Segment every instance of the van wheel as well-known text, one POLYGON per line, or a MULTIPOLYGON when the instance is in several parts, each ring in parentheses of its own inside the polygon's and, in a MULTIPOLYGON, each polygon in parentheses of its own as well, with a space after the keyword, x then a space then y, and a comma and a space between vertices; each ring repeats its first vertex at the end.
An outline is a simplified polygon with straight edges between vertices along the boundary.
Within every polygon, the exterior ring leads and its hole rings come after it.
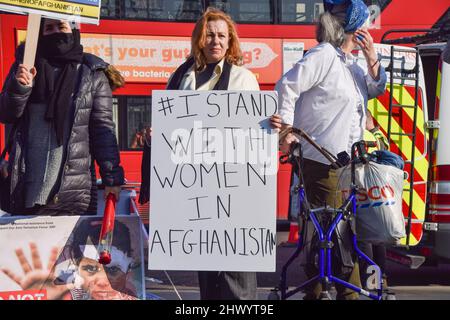
POLYGON ((383 293, 382 300, 397 300, 396 297, 395 293, 390 291, 386 291, 388 292, 383 293))
POLYGON ((274 290, 273 288, 269 294, 267 299, 270 300, 280 300, 280 296, 279 291, 276 287, 274 290))

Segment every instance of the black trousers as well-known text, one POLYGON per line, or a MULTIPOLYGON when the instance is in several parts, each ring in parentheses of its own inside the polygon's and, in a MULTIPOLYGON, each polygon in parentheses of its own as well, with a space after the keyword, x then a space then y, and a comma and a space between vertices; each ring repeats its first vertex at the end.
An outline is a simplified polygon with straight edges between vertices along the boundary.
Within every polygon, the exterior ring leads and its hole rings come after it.
POLYGON ((257 300, 257 280, 255 272, 233 272, 211 271, 199 271, 198 276, 201 300, 257 300))
MULTIPOLYGON (((363 252, 379 266, 381 271, 383 280, 384 282, 383 287, 387 286, 387 276, 385 272, 386 270, 386 245, 382 244, 373 244, 365 242, 358 242, 358 246, 361 250, 363 252)), ((365 260, 361 259, 361 283, 365 284, 368 276, 367 272, 368 264, 365 260)))

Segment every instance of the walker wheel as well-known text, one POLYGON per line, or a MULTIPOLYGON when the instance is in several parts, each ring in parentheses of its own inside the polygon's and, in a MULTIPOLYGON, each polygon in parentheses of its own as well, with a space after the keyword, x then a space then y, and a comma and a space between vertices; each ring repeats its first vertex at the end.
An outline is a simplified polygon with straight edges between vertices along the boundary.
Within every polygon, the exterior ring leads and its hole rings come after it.
POLYGON ((278 291, 278 289, 272 289, 270 293, 269 294, 267 299, 270 300, 280 300, 280 295, 278 291))
POLYGON ((395 293, 391 292, 387 292, 383 294, 382 300, 397 300, 396 297, 395 293))
POLYGON ((330 293, 327 291, 323 291, 320 293, 319 300, 332 300, 330 293))

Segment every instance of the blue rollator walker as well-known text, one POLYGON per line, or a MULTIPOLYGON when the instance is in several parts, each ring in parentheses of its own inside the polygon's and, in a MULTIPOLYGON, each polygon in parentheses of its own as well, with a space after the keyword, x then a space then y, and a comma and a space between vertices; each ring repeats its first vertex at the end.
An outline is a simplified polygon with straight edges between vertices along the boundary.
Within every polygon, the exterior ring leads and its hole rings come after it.
MULTIPOLYGON (((349 228, 353 231, 351 235, 353 248, 360 259, 364 259, 367 263, 375 269, 376 282, 375 289, 371 292, 358 287, 335 276, 332 272, 332 252, 334 244, 332 237, 339 223, 343 220, 351 224, 356 216, 356 195, 359 189, 355 183, 355 165, 360 162, 366 163, 369 156, 366 151, 366 147, 376 147, 376 142, 362 141, 354 143, 351 149, 351 179, 350 194, 341 207, 336 209, 326 205, 322 207, 312 209, 306 196, 303 176, 301 170, 302 152, 300 143, 292 144, 290 153, 281 157, 280 162, 291 162, 298 171, 299 182, 295 189, 298 196, 299 217, 303 221, 302 225, 306 226, 307 221, 311 221, 318 236, 318 264, 319 274, 292 290, 288 291, 287 283, 287 270, 304 248, 304 242, 300 233, 297 245, 297 249, 282 268, 279 286, 269 295, 269 299, 279 299, 284 300, 289 298, 313 283, 318 282, 322 283, 322 290, 319 299, 324 300, 331 300, 329 292, 332 283, 337 283, 354 291, 375 300, 382 300, 383 289, 381 271, 378 265, 374 262, 358 248, 356 234, 354 228, 349 228), (331 221, 325 226, 319 222, 321 215, 327 215, 331 221)), ((293 133, 303 138, 310 143, 326 157, 331 162, 333 167, 337 168, 345 166, 348 161, 348 154, 346 161, 339 160, 327 150, 319 145, 300 129, 292 128, 293 133)))

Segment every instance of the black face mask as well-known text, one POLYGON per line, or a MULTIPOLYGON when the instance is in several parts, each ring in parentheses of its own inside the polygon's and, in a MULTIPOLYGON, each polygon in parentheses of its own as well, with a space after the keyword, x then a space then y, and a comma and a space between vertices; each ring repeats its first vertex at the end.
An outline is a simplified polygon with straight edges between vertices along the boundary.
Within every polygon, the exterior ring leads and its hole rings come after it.
POLYGON ((72 49, 74 45, 74 37, 72 33, 53 33, 53 34, 42 36, 41 40, 42 42, 42 49, 45 57, 48 58, 64 55, 72 49))

